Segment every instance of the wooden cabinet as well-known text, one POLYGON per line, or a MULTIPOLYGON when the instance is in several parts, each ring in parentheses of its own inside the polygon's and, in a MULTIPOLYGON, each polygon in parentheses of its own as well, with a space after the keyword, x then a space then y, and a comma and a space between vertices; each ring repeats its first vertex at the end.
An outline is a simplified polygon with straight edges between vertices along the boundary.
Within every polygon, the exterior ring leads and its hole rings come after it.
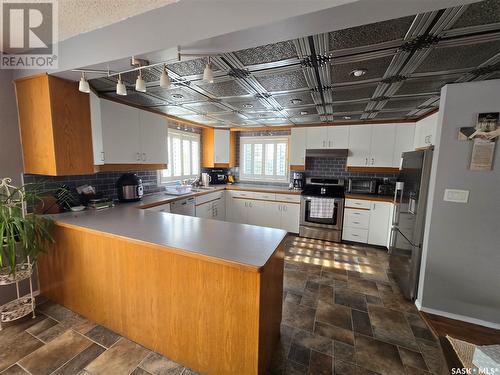
POLYGON ((289 163, 291 170, 305 170, 305 162, 306 140, 306 128, 292 128, 291 132, 290 153, 289 151, 290 159, 289 163))
POLYGON ((78 91, 76 83, 45 74, 21 79, 15 81, 21 139, 23 152, 24 172, 28 173, 54 176, 88 174, 94 173, 91 120, 89 101, 88 95, 78 91))
POLYGON ((208 128, 204 128, 202 134, 202 140, 203 144, 202 151, 202 167, 207 168, 229 168, 235 166, 236 133, 228 130, 208 128))
POLYGON ((399 124, 395 126, 396 133, 395 136, 395 143, 393 155, 392 166, 399 168, 401 163, 401 153, 411 151, 414 149, 414 135, 416 127, 414 123, 406 123, 404 124, 399 124))
POLYGON ((344 149, 348 147, 348 142, 349 126, 322 126, 320 127, 314 127, 306 128, 306 149, 344 149))
POLYGON ((371 141, 371 125, 352 125, 349 132, 348 145, 349 152, 347 160, 347 166, 369 166, 371 141))

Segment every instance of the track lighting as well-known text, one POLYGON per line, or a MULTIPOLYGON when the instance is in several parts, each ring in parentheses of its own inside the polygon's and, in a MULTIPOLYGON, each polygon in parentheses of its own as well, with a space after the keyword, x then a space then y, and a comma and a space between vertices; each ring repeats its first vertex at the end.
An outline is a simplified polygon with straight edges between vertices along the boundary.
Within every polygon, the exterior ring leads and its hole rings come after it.
POLYGON ((169 89, 171 85, 171 83, 170 78, 166 69, 166 65, 164 65, 162 71, 160 78, 160 87, 165 89, 169 89))
POLYGON ((208 58, 208 63, 207 63, 203 73, 203 81, 204 81, 208 83, 213 83, 214 81, 214 75, 211 64, 210 59, 210 55, 208 58))
POLYGON ((122 96, 126 96, 127 94, 126 86, 125 85, 122 81, 121 78, 121 74, 120 75, 119 73, 118 80, 116 87, 116 94, 122 96))
POLYGON ((79 82, 79 91, 85 93, 89 93, 90 91, 90 87, 88 82, 85 77, 85 72, 82 72, 82 74, 81 78, 79 82))
POLYGON ((146 92, 146 85, 144 80, 142 77, 142 70, 139 70, 139 74, 136 80, 135 86, 135 90, 141 92, 146 92))

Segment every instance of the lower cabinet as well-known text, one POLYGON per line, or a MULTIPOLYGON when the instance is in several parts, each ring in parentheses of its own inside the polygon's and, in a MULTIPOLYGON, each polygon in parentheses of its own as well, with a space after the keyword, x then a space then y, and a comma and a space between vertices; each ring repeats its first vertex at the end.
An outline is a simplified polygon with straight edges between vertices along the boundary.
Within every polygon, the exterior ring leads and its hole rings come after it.
POLYGON ((343 231, 342 239, 344 240, 370 244, 373 245, 389 247, 389 244, 393 207, 392 203, 386 202, 351 199, 346 199, 345 203, 343 231))
POLYGON ((196 217, 213 219, 218 220, 226 220, 225 196, 224 191, 220 191, 196 197, 195 204, 195 211, 196 217))

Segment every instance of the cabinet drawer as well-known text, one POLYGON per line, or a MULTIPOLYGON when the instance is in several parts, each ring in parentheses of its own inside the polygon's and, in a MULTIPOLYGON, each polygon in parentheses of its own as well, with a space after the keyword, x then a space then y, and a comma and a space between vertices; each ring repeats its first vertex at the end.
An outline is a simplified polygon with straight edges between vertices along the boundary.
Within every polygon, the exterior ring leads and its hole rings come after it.
POLYGON ((343 230, 343 234, 342 239, 345 240, 358 242, 363 243, 367 243, 368 241, 368 231, 367 229, 363 229, 348 227, 344 227, 343 230))
POLYGON ((371 203, 372 202, 367 200, 353 199, 349 199, 349 198, 345 200, 345 207, 352 207, 357 208, 370 209, 371 203))
POLYGON ((253 197, 254 199, 269 200, 274 201, 276 198, 276 194, 272 193, 255 192, 253 193, 253 197))
POLYGON ((230 191, 230 196, 236 198, 254 198, 254 194, 253 192, 243 191, 230 191))
POLYGON ((275 194, 277 202, 278 201, 291 202, 300 203, 300 195, 290 194, 275 194))
POLYGON ((212 201, 216 199, 219 199, 223 197, 223 191, 220 191, 211 193, 207 194, 204 194, 196 197, 196 205, 198 205, 202 204, 206 202, 212 201))
POLYGON ((357 228, 364 229, 368 229, 369 226, 370 212, 365 210, 359 210, 346 208, 344 212, 344 226, 357 228))

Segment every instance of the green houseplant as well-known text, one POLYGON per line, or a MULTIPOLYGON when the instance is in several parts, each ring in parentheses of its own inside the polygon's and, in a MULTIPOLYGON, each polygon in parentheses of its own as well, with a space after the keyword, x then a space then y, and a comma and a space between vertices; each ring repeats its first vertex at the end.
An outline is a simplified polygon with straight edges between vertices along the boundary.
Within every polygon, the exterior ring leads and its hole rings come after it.
POLYGON ((29 205, 34 206, 39 199, 36 193, 36 189, 27 189, 26 186, 17 187, 10 185, 11 178, 5 178, 0 181, 0 278, 15 278, 16 272, 32 268, 39 254, 44 251, 53 240, 51 233, 52 220, 43 216, 27 213, 26 207, 29 205))

